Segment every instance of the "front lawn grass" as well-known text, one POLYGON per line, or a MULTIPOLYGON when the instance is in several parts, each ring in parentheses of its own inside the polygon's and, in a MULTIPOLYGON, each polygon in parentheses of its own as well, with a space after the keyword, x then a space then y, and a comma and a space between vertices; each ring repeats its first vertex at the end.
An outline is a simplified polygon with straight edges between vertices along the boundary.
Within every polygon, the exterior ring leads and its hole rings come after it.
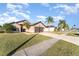
POLYGON ((72 36, 79 37, 79 35, 77 35, 77 32, 71 32, 67 33, 68 36, 72 36))
MULTIPOLYGON (((0 33, 0 55, 3 56, 7 55, 9 53, 15 49, 26 41, 30 38, 34 36, 36 34, 31 34, 27 35, 29 34, 19 33, 0 33)), ((26 48, 33 45, 48 39, 51 39, 49 37, 41 35, 37 34, 39 35, 37 35, 33 38, 30 40, 24 45, 19 49, 17 51, 21 49, 26 48)))
POLYGON ((45 52, 41 55, 43 56, 79 56, 79 46, 73 44, 62 40, 59 41, 50 48, 45 52))
POLYGON ((38 35, 33 38, 23 46, 18 50, 20 50, 31 46, 41 42, 45 40, 51 39, 51 37, 46 36, 38 34, 38 35))
POLYGON ((10 52, 16 48, 24 42, 34 35, 35 34, 28 35, 21 33, 0 33, 0 55, 3 56, 1 55, 6 55, 10 52))

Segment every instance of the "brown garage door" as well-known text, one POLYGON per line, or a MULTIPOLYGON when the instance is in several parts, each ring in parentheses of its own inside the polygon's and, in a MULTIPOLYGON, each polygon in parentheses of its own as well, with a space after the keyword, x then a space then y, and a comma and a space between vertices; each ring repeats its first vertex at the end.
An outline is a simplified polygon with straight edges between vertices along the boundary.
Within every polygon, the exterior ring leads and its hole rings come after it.
POLYGON ((35 32, 43 32, 44 30, 44 28, 42 27, 35 27, 35 32))

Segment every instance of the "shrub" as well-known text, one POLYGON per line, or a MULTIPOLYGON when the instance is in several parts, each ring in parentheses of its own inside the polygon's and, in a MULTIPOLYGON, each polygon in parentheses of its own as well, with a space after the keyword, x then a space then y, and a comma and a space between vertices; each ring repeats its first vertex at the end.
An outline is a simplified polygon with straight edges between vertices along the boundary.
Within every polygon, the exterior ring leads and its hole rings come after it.
POLYGON ((0 33, 4 33, 4 31, 0 31, 0 33))
POLYGON ((6 31, 4 32, 11 33, 14 31, 12 30, 16 28, 11 24, 7 23, 3 25, 3 29, 6 31))

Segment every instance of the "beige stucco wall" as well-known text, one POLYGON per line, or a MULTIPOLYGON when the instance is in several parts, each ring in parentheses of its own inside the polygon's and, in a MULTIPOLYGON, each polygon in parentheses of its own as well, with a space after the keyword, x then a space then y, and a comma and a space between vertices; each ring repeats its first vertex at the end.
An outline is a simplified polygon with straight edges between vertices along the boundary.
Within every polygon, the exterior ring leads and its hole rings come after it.
POLYGON ((42 24, 40 23, 38 24, 37 24, 33 26, 30 27, 29 32, 35 32, 35 27, 44 27, 44 28, 46 27, 42 24))
POLYGON ((44 30, 45 32, 50 31, 54 31, 54 27, 50 27, 52 28, 45 28, 44 30))
POLYGON ((16 23, 12 24, 12 25, 19 29, 20 32, 20 25, 16 23))
POLYGON ((29 30, 27 31, 30 32, 35 32, 34 26, 31 26, 29 30))
MULTIPOLYGON (((13 25, 17 28, 18 28, 20 32, 22 30, 20 28, 22 27, 18 24, 24 24, 24 22, 21 22, 12 24, 13 25)), ((23 26, 24 29, 27 29, 25 28, 27 27, 23 26)))
MULTIPOLYGON (((43 24, 39 23, 39 24, 34 25, 29 28, 29 30, 25 27, 27 26, 23 26, 24 29, 27 29, 24 31, 29 32, 35 32, 35 27, 43 27, 45 32, 50 30, 48 29, 50 28, 46 28, 43 24)), ((20 32, 20 25, 18 24, 23 24, 25 22, 21 22, 19 23, 14 23, 13 25, 17 28, 19 29, 20 32)), ((49 29, 51 30, 49 31, 54 31, 54 27, 53 27, 49 29)))

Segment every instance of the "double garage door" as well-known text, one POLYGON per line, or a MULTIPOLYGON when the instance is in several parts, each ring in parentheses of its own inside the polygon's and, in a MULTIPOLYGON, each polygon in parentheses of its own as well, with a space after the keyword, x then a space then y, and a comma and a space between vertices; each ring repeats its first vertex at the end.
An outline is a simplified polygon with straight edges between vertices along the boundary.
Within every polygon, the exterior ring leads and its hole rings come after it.
POLYGON ((44 30, 44 28, 42 27, 35 27, 35 32, 43 32, 44 30))

